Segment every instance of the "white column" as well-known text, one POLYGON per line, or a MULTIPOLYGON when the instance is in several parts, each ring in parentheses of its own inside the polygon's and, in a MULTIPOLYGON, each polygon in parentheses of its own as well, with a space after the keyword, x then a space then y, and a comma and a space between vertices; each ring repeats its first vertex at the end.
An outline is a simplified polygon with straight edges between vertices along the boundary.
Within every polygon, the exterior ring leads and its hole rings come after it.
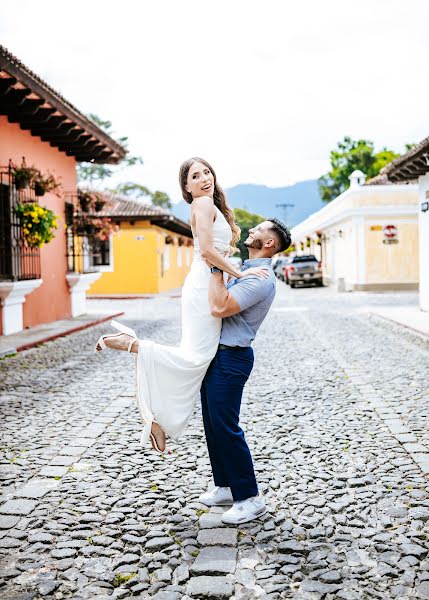
POLYGON ((95 273, 87 273, 83 274, 77 273, 70 273, 66 275, 67 282, 70 288, 72 317, 78 316, 86 313, 86 292, 89 288, 102 274, 100 271, 95 273))
POLYGON ((429 311, 429 173, 419 178, 419 273, 420 291, 419 298, 421 310, 429 311))
POLYGON ((23 330, 23 304, 29 294, 42 284, 43 279, 30 279, 32 280, 14 281, 10 281, 0 282, 0 295, 2 310, 2 327, 3 335, 9 335, 23 330))

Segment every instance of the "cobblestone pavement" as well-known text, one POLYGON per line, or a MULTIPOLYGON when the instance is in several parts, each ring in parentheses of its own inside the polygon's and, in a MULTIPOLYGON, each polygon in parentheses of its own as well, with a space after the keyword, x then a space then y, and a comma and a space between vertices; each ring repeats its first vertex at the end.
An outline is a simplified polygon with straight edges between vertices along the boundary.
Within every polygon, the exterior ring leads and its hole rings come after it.
MULTIPOLYGON (((253 454, 260 485, 270 509, 262 519, 236 528, 221 526, 220 509, 207 509, 196 500, 206 488, 210 473, 199 407, 181 443, 172 446, 172 454, 161 456, 138 446, 140 425, 134 400, 133 358, 124 353, 91 354, 96 337, 107 327, 97 327, 0 361, 2 441, 0 471, 3 487, 0 503, 0 600, 146 598, 173 600, 181 598, 294 598, 302 600, 429 598, 429 523, 428 342, 401 328, 366 314, 373 304, 407 304, 416 300, 414 294, 336 294, 328 289, 290 289, 279 282, 277 300, 255 343, 256 366, 246 389, 242 420, 253 454)), ((140 335, 175 344, 180 334, 180 301, 176 298, 119 303, 140 335)))

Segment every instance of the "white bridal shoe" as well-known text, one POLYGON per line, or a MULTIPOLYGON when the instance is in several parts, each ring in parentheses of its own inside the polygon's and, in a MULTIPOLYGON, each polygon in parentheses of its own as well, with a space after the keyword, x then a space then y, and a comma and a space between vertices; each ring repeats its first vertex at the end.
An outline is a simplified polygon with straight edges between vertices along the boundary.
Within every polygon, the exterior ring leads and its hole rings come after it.
POLYGON ((94 353, 99 352, 107 348, 105 341, 107 339, 117 337, 123 334, 127 334, 131 338, 126 351, 130 352, 135 341, 137 341, 137 334, 130 328, 116 321, 112 320, 110 325, 121 333, 113 334, 106 334, 101 336, 98 341, 94 349, 94 353))
MULTIPOLYGON (((111 324, 112 327, 120 332, 116 334, 106 334, 101 336, 98 340, 94 350, 95 353, 100 352, 108 347, 105 342, 106 339, 114 338, 125 334, 131 337, 127 347, 127 352, 130 353, 135 342, 138 340, 137 335, 132 329, 112 319, 111 324)), ((153 449, 162 454, 165 450, 165 434, 160 426, 154 421, 149 422, 151 423, 146 423, 145 429, 148 428, 148 439, 150 439, 153 449), (156 438, 152 431, 152 425, 155 425, 164 433, 163 448, 160 447, 156 438)))

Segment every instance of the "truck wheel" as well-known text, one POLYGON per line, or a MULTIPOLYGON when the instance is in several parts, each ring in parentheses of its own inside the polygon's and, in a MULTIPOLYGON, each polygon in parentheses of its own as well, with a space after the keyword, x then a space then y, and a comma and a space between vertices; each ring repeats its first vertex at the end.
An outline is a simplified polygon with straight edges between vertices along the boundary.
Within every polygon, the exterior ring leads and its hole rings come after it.
POLYGON ((296 284, 291 282, 290 281, 290 286, 291 288, 295 288, 296 286, 296 284))

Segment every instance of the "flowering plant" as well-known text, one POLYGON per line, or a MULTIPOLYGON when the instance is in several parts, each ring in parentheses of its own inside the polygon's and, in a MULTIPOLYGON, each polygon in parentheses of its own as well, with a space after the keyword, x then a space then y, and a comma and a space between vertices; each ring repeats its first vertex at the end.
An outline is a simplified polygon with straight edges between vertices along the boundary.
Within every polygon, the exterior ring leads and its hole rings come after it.
POLYGON ((22 204, 17 204, 14 210, 19 219, 26 242, 31 247, 42 247, 45 243, 49 243, 54 237, 53 230, 57 228, 57 218, 54 212, 49 209, 42 207, 36 203, 24 203, 22 204))
POLYGON ((93 212, 97 212, 102 210, 106 204, 106 200, 103 195, 95 191, 93 191, 78 189, 78 201, 81 211, 86 213, 93 212))
POLYGON ((43 175, 40 171, 36 170, 33 181, 34 181, 34 188, 36 196, 42 196, 46 193, 55 192, 57 196, 61 195, 60 191, 61 185, 54 177, 52 174, 43 175))

